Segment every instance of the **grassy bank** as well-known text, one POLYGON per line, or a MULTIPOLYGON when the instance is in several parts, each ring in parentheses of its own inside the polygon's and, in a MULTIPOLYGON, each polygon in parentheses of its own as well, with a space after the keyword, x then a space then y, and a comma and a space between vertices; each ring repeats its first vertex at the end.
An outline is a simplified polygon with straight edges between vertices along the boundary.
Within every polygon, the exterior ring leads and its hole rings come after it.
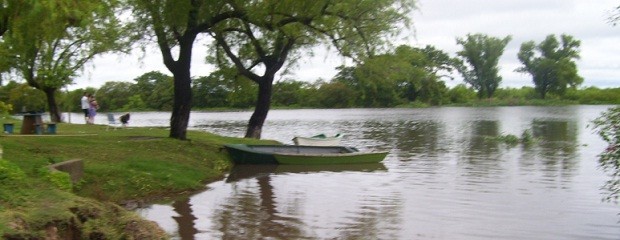
MULTIPOLYGON (((256 140, 223 137, 203 132, 191 131, 187 134, 189 141, 181 141, 168 138, 168 130, 160 128, 127 128, 106 131, 106 126, 66 124, 57 125, 57 134, 38 136, 13 134, 0 136, 0 144, 4 149, 3 159, 0 165, 0 194, 0 236, 23 236, 27 239, 29 231, 38 236, 65 229, 69 232, 84 234, 103 234, 111 239, 121 236, 130 239, 137 234, 145 232, 158 233, 146 229, 151 228, 148 223, 142 224, 145 229, 134 227, 133 232, 127 233, 128 224, 141 221, 132 213, 119 208, 115 204, 137 203, 162 199, 183 193, 203 189, 206 182, 220 178, 231 166, 228 156, 221 148, 224 143, 256 142, 256 140), (68 176, 55 176, 45 170, 47 165, 73 159, 82 159, 84 163, 84 178, 76 184, 67 183, 68 176), (70 230, 78 226, 79 230, 70 230)), ((20 131, 18 123, 14 132, 20 131)))

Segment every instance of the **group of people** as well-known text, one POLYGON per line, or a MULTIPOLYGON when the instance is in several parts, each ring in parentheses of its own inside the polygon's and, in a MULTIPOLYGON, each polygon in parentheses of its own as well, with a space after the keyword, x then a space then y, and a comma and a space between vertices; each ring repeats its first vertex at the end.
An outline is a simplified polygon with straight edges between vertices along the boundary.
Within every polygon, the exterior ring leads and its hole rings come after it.
POLYGON ((97 115, 97 111, 99 108, 99 106, 95 98, 92 94, 85 92, 82 98, 81 99, 81 107, 84 113, 85 118, 85 122, 88 124, 94 124, 96 113, 97 115))
MULTIPOLYGON (((95 118, 97 114, 97 110, 99 109, 99 105, 96 100, 94 96, 90 93, 84 92, 84 94, 82 98, 81 99, 81 107, 84 113, 85 120, 86 124, 94 124, 95 118)), ((126 113, 119 118, 123 126, 125 126, 128 124, 130 117, 130 113, 126 113)))

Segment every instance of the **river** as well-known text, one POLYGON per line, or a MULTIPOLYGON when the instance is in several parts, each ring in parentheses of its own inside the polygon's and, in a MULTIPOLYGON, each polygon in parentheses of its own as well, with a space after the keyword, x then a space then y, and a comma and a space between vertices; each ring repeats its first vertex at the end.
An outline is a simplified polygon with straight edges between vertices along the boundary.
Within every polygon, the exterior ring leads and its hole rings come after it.
MULTIPOLYGON (((381 164, 334 166, 265 166, 235 167, 226 179, 208 184, 205 191, 168 204, 156 204, 137 211, 140 215, 156 222, 177 239, 620 239, 620 206, 602 201, 606 193, 601 188, 609 178, 598 166, 598 156, 608 145, 595 134, 589 122, 610 106, 524 107, 487 107, 481 108, 451 107, 412 109, 272 110, 263 129, 263 138, 291 144, 293 136, 309 136, 321 133, 332 135, 338 133, 344 134, 343 144, 364 150, 386 150, 391 153, 381 164), (527 130, 538 140, 532 144, 511 146, 488 138, 508 134, 519 136, 527 130)), ((251 112, 192 112, 189 128, 235 137, 242 137, 251 112)), ((135 126, 168 126, 170 113, 133 113, 131 123, 135 126)), ((99 117, 100 124, 105 122, 105 117, 99 117)))

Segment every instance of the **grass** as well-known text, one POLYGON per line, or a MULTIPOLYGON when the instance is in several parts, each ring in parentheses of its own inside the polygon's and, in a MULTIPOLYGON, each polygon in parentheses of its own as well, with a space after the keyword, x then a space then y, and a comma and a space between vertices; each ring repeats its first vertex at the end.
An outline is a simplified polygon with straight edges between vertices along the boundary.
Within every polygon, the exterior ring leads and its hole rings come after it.
MULTIPOLYGON (((149 202, 173 197, 181 193, 187 193, 203 189, 206 183, 220 178, 232 167, 231 161, 222 147, 224 143, 251 143, 266 142, 258 140, 224 137, 204 132, 188 131, 187 136, 189 140, 184 141, 168 138, 168 129, 132 127, 106 131, 106 126, 98 125, 82 125, 59 123, 57 127, 57 134, 40 136, 12 134, 0 136, 0 144, 4 151, 0 166, 0 236, 20 236, 24 231, 15 230, 15 225, 24 225, 36 230, 34 235, 24 235, 25 238, 42 235, 49 223, 56 223, 69 229, 78 223, 82 233, 93 232, 112 238, 126 236, 122 229, 127 229, 123 222, 137 221, 131 212, 121 211, 111 206, 132 202, 149 202), (82 159, 84 163, 84 177, 79 183, 69 186, 69 190, 63 190, 62 184, 53 184, 49 179, 58 180, 58 176, 53 177, 45 171, 47 165, 72 159, 82 159), (74 209, 82 209, 77 212, 98 212, 88 215, 99 216, 83 223, 72 219, 81 219, 74 209), (97 227, 96 222, 103 223, 105 227, 97 227), (127 212, 119 216, 113 213, 127 212)), ((19 121, 14 121, 16 134, 20 131, 19 121)))

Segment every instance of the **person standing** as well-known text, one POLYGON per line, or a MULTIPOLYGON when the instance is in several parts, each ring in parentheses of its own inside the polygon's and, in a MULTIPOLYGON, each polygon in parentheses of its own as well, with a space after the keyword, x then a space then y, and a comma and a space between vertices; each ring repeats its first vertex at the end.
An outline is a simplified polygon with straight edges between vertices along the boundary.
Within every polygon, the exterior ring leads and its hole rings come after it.
POLYGON ((88 97, 89 101, 89 110, 88 108, 89 113, 88 115, 89 117, 88 121, 90 124, 94 124, 96 113, 97 115, 97 111, 99 108, 99 106, 95 98, 95 97, 90 94, 89 95, 88 97))
POLYGON ((89 122, 89 110, 90 106, 89 99, 89 94, 86 92, 84 92, 83 96, 81 99, 81 107, 83 111, 85 119, 85 123, 88 124, 89 122))

